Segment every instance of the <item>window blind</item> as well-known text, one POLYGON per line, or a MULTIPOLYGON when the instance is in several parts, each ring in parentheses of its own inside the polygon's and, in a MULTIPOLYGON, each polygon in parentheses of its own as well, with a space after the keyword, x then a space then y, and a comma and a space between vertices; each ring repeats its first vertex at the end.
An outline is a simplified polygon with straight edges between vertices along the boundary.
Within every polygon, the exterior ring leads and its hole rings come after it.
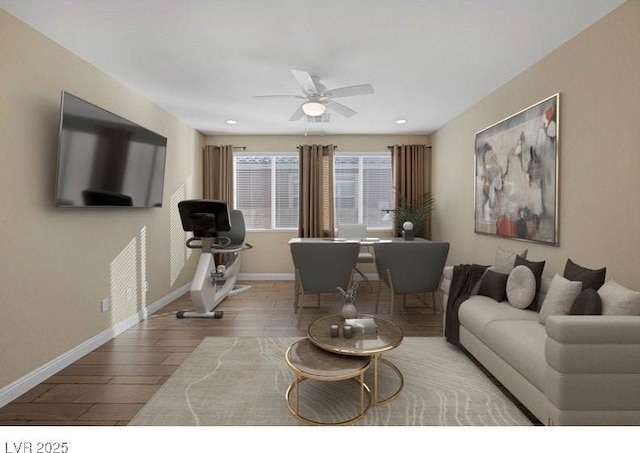
MULTIPOLYGON (((299 159, 297 153, 280 153, 276 155, 251 154, 234 154, 234 207, 243 211, 247 229, 294 229, 298 227, 299 204, 299 159)), ((334 160, 334 196, 336 225, 343 223, 364 223, 369 228, 392 228, 392 221, 382 221, 383 214, 382 209, 393 209, 393 195, 391 161, 391 153, 336 153, 334 160)))

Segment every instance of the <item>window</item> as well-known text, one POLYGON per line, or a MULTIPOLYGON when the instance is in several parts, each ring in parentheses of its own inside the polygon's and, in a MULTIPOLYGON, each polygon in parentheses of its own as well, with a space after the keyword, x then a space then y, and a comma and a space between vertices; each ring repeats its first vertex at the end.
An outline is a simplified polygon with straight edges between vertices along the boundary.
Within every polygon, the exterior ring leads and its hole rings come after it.
POLYGON ((382 209, 391 209, 393 205, 393 197, 391 159, 390 154, 370 153, 336 153, 334 165, 334 181, 335 217, 336 225, 343 223, 361 223, 366 224, 368 228, 391 228, 392 222, 382 220, 383 214, 382 209))
MULTIPOLYGON (((247 229, 257 230, 286 229, 296 229, 298 225, 299 195, 299 159, 297 153, 283 153, 275 155, 259 154, 248 155, 243 153, 234 155, 234 207, 243 211, 247 229)), ((337 153, 334 162, 334 190, 336 226, 342 223, 364 223, 369 228, 388 229, 392 227, 391 221, 382 221, 383 209, 391 209, 393 205, 391 158, 390 154, 373 153, 337 153)))
POLYGON ((297 153, 277 155, 247 155, 243 154, 234 156, 234 204, 235 208, 243 211, 247 229, 290 229, 298 227, 298 202, 299 180, 298 176, 299 166, 297 153))

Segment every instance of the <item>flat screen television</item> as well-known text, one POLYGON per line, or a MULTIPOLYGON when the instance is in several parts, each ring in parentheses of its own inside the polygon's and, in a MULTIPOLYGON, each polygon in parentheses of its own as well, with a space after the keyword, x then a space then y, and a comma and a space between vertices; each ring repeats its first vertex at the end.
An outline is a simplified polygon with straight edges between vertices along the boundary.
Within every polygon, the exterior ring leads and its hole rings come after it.
POLYGON ((167 138, 68 93, 62 91, 55 204, 59 207, 162 207, 167 138))

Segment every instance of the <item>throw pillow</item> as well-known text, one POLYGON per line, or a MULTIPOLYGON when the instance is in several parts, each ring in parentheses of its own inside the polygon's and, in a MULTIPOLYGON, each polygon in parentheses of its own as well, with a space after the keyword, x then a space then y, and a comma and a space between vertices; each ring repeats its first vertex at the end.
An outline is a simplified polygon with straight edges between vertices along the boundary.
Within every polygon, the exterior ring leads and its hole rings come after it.
POLYGON ((548 291, 542 305, 539 316, 539 322, 544 325, 546 320, 550 315, 567 315, 569 312, 574 301, 582 290, 582 283, 571 281, 556 273, 552 280, 548 291))
POLYGON ((534 274, 527 266, 519 265, 512 270, 508 277, 506 285, 507 301, 513 306, 520 309, 527 309, 531 304, 534 299, 536 291, 536 283, 534 274))
POLYGON ((518 255, 515 260, 515 266, 523 265, 527 267, 532 271, 535 278, 535 293, 534 298, 531 304, 525 308, 535 311, 539 311, 540 307, 538 303, 538 296, 540 291, 543 271, 545 266, 546 261, 541 261, 537 262, 529 261, 522 257, 518 255))
POLYGON ((573 303, 569 312, 569 315, 602 315, 602 303, 598 292, 591 288, 587 288, 580 293, 573 303))
POLYGON ((488 269, 482 278, 480 286, 477 294, 492 298, 499 302, 506 300, 506 283, 509 276, 508 274, 499 273, 488 269))
POLYGON ((505 250, 500 247, 498 247, 496 254, 493 268, 497 272, 505 274, 509 274, 515 266, 516 255, 526 259, 528 248, 520 252, 517 252, 505 250))
POLYGON ((598 291, 605 281, 606 268, 596 269, 591 269, 585 268, 575 263, 569 258, 566 263, 563 275, 566 278, 573 281, 581 281, 583 284, 583 289, 591 288, 598 291))
POLYGON ((610 279, 597 291, 602 301, 602 315, 640 315, 640 293, 625 287, 614 280, 610 279))

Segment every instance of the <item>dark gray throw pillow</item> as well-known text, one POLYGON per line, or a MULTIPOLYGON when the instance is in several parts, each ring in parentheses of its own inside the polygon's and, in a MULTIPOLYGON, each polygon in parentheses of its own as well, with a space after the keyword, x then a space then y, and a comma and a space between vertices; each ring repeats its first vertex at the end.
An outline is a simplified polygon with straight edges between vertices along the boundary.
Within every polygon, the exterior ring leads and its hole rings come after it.
POLYGON ((540 291, 541 285, 541 280, 546 261, 541 261, 537 262, 529 261, 517 255, 515 261, 515 266, 523 265, 529 268, 532 272, 535 278, 536 285, 536 289, 533 301, 532 300, 531 304, 525 309, 535 311, 539 311, 540 307, 538 305, 538 296, 540 291))
POLYGON ((574 301, 568 314, 571 315, 602 315, 602 304, 601 299, 597 291, 591 288, 584 289, 574 301))
POLYGON ((581 281, 583 284, 582 289, 584 290, 590 288, 596 291, 605 283, 606 268, 596 269, 591 269, 585 268, 575 263, 569 258, 566 263, 563 276, 567 279, 573 281, 581 281))
POLYGON ((499 302, 501 302, 507 299, 506 292, 506 285, 509 274, 505 274, 487 270, 482 278, 482 280, 477 294, 492 298, 499 302))

